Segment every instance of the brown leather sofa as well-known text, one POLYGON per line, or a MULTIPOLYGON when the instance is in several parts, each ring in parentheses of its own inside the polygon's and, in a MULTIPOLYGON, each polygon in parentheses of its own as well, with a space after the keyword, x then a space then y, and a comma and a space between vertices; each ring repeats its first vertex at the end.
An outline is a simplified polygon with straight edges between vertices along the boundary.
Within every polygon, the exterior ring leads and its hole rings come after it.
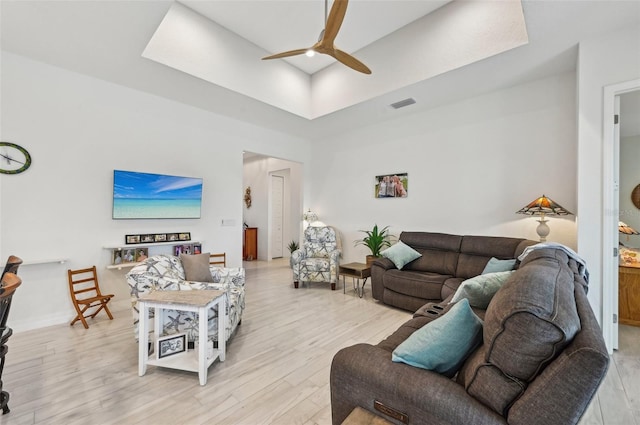
POLYGON ((422 315, 420 311, 390 336, 377 345, 359 344, 340 350, 334 357, 331 368, 330 383, 333 424, 340 424, 355 407, 359 406, 396 424, 523 424, 576 424, 584 413, 606 373, 609 358, 599 327, 587 298, 587 276, 577 261, 563 250, 555 248, 540 248, 529 252, 517 269, 491 299, 483 315, 482 344, 471 352, 453 378, 428 370, 392 361, 392 351, 416 330, 445 316, 451 305, 440 303, 441 313, 422 315))
POLYGON ((371 281, 373 298, 387 304, 413 312, 427 303, 443 301, 453 294, 463 280, 480 275, 489 260, 493 257, 501 260, 517 258, 527 246, 535 244, 535 241, 516 238, 481 236, 464 236, 448 234, 424 232, 402 232, 399 239, 420 253, 421 257, 407 264, 399 271, 389 259, 382 258, 373 263, 371 270, 371 281))

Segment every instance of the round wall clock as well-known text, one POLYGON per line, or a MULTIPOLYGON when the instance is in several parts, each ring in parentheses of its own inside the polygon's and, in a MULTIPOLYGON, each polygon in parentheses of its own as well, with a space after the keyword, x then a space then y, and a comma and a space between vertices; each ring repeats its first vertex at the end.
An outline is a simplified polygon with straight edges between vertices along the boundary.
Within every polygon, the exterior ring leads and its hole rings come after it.
POLYGON ((636 208, 640 209, 640 184, 633 189, 631 196, 632 203, 636 206, 636 208))
POLYGON ((31 157, 28 151, 22 147, 16 144, 8 142, 0 142, 0 173, 9 174, 18 174, 28 169, 31 164, 31 157))

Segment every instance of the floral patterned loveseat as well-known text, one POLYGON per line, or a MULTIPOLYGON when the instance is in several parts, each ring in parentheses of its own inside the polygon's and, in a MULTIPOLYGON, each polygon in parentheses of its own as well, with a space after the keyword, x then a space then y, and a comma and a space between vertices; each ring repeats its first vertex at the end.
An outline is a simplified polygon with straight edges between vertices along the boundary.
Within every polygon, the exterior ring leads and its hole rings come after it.
MULTIPOLYGON (((139 319, 138 300, 140 296, 148 293, 153 290, 181 290, 206 289, 225 290, 227 295, 227 318, 226 339, 228 340, 240 323, 245 305, 245 272, 243 268, 225 268, 209 266, 214 282, 197 282, 185 280, 185 273, 180 258, 168 255, 156 255, 149 258, 129 271, 126 276, 130 291, 136 339, 138 335, 138 323, 139 319)), ((197 313, 171 310, 165 310, 164 319, 162 325, 162 334, 185 332, 189 341, 197 340, 198 330, 197 313)), ((209 310, 208 325, 210 339, 217 341, 217 319, 218 315, 217 306, 209 310)))

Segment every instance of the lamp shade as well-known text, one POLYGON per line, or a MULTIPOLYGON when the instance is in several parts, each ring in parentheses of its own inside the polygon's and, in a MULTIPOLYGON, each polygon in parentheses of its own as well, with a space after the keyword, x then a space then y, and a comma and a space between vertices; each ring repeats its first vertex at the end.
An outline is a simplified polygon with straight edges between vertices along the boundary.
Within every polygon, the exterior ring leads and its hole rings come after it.
POLYGON ((309 209, 307 212, 303 213, 303 220, 309 223, 313 222, 318 221, 318 215, 314 212, 309 209))
POLYGON ((543 194, 542 196, 536 199, 515 213, 520 214, 541 216, 550 215, 573 215, 573 214, 543 194))
POLYGON ((640 233, 625 223, 621 221, 619 221, 619 232, 628 235, 636 235, 640 234, 640 233))

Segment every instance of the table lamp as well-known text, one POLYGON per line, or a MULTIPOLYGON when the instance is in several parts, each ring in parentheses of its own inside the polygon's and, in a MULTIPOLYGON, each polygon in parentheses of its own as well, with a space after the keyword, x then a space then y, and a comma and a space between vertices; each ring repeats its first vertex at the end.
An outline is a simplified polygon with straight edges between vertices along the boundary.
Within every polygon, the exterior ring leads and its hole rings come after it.
POLYGON ((308 211, 303 213, 303 220, 308 222, 309 223, 313 222, 318 220, 318 215, 314 212, 309 209, 308 211))
POLYGON ((543 194, 542 196, 536 199, 515 213, 520 214, 540 216, 539 224, 536 230, 541 242, 545 241, 550 232, 550 227, 546 224, 548 220, 545 219, 545 216, 558 215, 571 215, 573 214, 543 194))

